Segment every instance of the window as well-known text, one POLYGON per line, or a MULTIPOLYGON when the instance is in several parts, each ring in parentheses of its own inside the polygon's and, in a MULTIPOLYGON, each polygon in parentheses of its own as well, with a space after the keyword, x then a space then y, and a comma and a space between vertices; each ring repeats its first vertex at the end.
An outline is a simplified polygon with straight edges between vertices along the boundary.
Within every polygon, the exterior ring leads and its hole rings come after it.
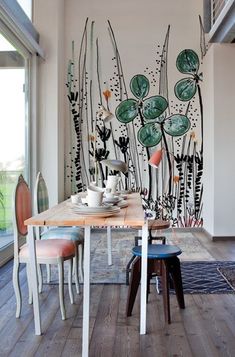
MULTIPOLYGON (((29 179, 28 150, 28 82, 27 84, 29 58, 24 51, 21 53, 0 33, 0 126, 1 130, 0 149, 0 253, 6 251, 13 241, 12 220, 12 194, 19 174, 23 173, 25 178, 29 179)), ((0 261, 0 266, 4 261, 4 254, 1 254, 0 261)))
POLYGON ((29 19, 32 19, 32 0, 17 0, 17 1, 21 7, 24 11, 26 15, 27 15, 29 19))

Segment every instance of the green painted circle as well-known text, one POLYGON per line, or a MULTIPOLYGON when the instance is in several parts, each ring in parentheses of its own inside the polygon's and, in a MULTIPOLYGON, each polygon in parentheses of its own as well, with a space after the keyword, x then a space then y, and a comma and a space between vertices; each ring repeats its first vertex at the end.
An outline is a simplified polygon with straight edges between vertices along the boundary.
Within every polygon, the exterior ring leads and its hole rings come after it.
POLYGON ((199 66, 199 60, 198 56, 196 52, 190 49, 186 49, 182 51, 181 51, 177 58, 176 63, 177 68, 181 73, 188 74, 195 74, 198 72, 199 66))
POLYGON ((186 115, 175 114, 177 115, 172 115, 171 117, 167 118, 164 124, 164 129, 166 133, 172 136, 179 136, 183 135, 189 130, 190 126, 190 122, 186 115))
POLYGON ((138 139, 139 142, 145 147, 151 147, 155 146, 161 141, 162 137, 162 133, 159 125, 158 124, 154 124, 148 123, 149 124, 145 124, 142 128, 140 128, 137 135, 138 139))
POLYGON ((152 96, 144 101, 143 106, 143 114, 146 120, 151 120, 155 119, 161 115, 166 109, 168 107, 168 103, 166 99, 164 97, 160 96, 152 96))
POLYGON ((134 120, 138 113, 138 104, 136 100, 134 99, 129 99, 122 101, 117 107, 115 113, 118 120, 123 123, 128 123, 134 120))
POLYGON ((183 101, 188 101, 192 99, 196 92, 197 88, 196 82, 194 79, 190 78, 186 78, 177 82, 174 89, 176 97, 180 100, 183 101))
POLYGON ((141 99, 142 99, 148 95, 150 85, 149 84, 149 80, 143 75, 139 74, 137 75, 136 75, 131 79, 130 86, 131 91, 136 98, 141 99))

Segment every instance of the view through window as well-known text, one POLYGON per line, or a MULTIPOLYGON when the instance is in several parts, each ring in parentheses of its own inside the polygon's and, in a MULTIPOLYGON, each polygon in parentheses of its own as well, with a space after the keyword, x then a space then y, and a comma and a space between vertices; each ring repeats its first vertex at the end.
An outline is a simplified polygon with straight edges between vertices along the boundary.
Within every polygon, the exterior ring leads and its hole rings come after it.
POLYGON ((20 173, 26 174, 27 170, 27 166, 25 160, 26 156, 27 138, 27 130, 26 113, 27 113, 25 89, 26 68, 25 64, 26 62, 23 56, 0 34, 0 126, 1 130, 0 149, 0 250, 4 249, 13 240, 12 227, 12 194, 18 177, 20 173))

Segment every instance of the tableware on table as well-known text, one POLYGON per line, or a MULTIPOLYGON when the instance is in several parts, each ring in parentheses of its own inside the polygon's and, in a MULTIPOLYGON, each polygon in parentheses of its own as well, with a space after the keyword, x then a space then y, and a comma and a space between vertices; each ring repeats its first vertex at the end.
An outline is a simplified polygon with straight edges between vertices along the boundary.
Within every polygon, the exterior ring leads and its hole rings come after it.
POLYGON ((105 181, 106 188, 110 188, 112 193, 115 193, 116 192, 117 184, 119 183, 120 179, 120 177, 116 175, 108 175, 108 177, 107 181, 105 181))
POLYGON ((97 207, 79 206, 75 206, 75 205, 72 207, 71 208, 73 212, 82 216, 104 217, 108 217, 118 213, 120 212, 120 207, 114 206, 107 206, 97 207))
POLYGON ((88 186, 87 191, 87 202, 89 207, 94 207, 101 206, 103 198, 104 193, 104 189, 101 188, 96 186, 88 186))
POLYGON ((104 212, 110 210, 110 207, 113 207, 113 205, 111 206, 110 204, 102 203, 101 206, 92 207, 87 205, 88 204, 76 204, 68 203, 68 205, 71 209, 75 211, 90 212, 94 213, 99 212, 104 212))
POLYGON ((120 197, 113 195, 113 197, 104 197, 103 200, 104 203, 111 203, 116 204, 123 199, 120 198, 120 197))
POLYGON ((71 202, 75 204, 79 203, 80 202, 80 198, 78 194, 73 194, 75 195, 71 195, 71 202))
POLYGON ((106 187, 104 196, 107 198, 112 198, 114 195, 112 191, 111 192, 111 188, 107 188, 106 187))

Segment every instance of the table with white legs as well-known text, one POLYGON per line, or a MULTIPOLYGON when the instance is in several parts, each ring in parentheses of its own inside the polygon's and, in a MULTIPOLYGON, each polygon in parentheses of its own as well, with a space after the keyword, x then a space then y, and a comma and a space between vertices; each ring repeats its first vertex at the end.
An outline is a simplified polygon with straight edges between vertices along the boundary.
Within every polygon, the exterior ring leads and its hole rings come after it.
POLYGON ((145 219, 140 194, 133 193, 128 196, 128 207, 124 208, 116 215, 108 218, 86 217, 82 217, 68 209, 67 200, 61 203, 40 214, 26 220, 25 223, 28 227, 28 240, 30 252, 30 260, 33 295, 33 302, 35 329, 35 335, 41 335, 41 326, 39 302, 37 274, 36 264, 35 245, 33 226, 81 226, 85 228, 84 245, 84 274, 83 297, 83 325, 82 348, 82 356, 85 357, 89 356, 89 319, 90 297, 90 252, 91 226, 103 227, 107 227, 107 233, 110 234, 110 241, 108 238, 108 244, 111 244, 111 226, 134 227, 142 227, 142 256, 141 279, 141 293, 140 316, 140 334, 146 334, 146 313, 147 265, 148 233, 148 223, 145 219))

